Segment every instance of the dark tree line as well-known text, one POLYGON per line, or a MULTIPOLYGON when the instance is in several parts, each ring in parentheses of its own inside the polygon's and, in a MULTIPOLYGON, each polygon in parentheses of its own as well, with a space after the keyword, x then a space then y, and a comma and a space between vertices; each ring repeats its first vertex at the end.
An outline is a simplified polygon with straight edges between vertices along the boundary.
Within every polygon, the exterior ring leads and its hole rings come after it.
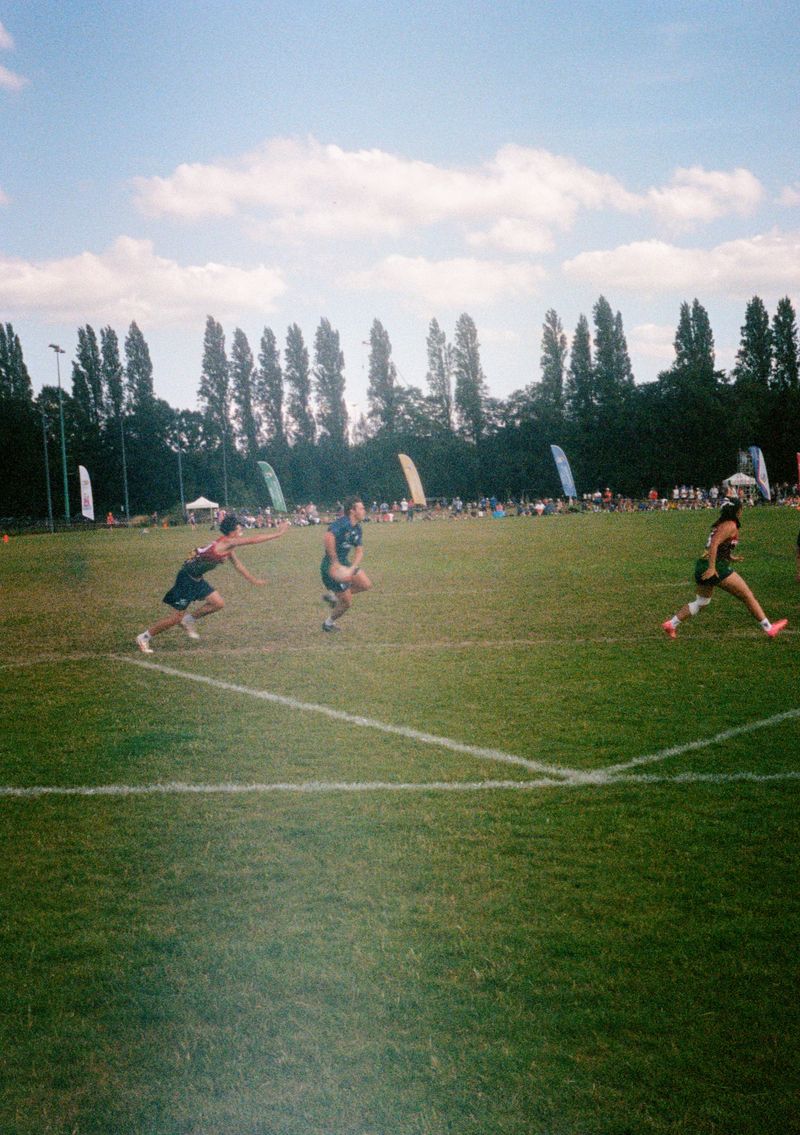
POLYGON ((467 313, 458 317, 452 341, 433 318, 427 336, 428 367, 423 387, 400 383, 388 332, 376 318, 370 330, 367 412, 350 422, 345 397, 345 362, 337 330, 321 318, 310 353, 299 325, 288 326, 282 353, 274 330, 265 326, 256 356, 242 330, 235 328, 228 350, 224 328, 210 315, 206 323, 196 411, 177 410, 155 395, 153 368, 146 340, 134 321, 121 345, 112 327, 79 327, 69 389, 46 385, 35 399, 19 339, 9 322, 0 327, 0 516, 42 518, 47 515, 47 462, 55 520, 78 511, 77 464, 90 470, 98 515, 111 509, 118 515, 174 511, 200 493, 237 507, 268 503, 256 461, 267 460, 275 467, 288 501, 330 503, 356 488, 372 496, 395 499, 405 491, 396 453, 406 451, 414 458, 429 496, 559 495, 560 487, 548 447, 555 442, 567 451, 580 492, 606 486, 631 496, 681 483, 709 486, 733 471, 737 450, 759 444, 773 480, 795 482, 800 437, 797 317, 790 299, 781 299, 772 318, 757 295, 748 303, 735 364, 729 375, 716 367, 714 339, 707 312, 697 299, 680 307, 673 364, 651 383, 635 384, 621 316, 602 295, 592 309, 592 323, 582 314, 569 341, 556 310, 545 313, 537 377, 504 400, 490 397, 475 323, 467 313), (71 499, 66 510, 60 476, 62 415, 71 499))

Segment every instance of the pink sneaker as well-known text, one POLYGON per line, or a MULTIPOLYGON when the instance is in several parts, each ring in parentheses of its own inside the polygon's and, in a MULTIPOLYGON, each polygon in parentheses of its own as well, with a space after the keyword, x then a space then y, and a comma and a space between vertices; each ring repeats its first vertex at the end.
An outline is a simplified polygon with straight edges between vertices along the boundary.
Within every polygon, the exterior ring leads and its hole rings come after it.
POLYGON ((773 623, 772 623, 770 627, 765 633, 770 637, 775 637, 783 631, 788 624, 788 619, 783 619, 773 623))
POLYGON ((677 630, 672 623, 672 621, 668 619, 662 625, 662 629, 667 635, 670 639, 675 639, 677 634, 677 630))

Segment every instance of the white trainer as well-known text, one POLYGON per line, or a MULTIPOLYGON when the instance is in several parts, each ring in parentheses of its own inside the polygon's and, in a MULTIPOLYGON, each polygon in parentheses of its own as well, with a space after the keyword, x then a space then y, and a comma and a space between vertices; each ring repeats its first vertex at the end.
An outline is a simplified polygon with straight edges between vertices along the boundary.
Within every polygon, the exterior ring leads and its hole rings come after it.
POLYGON ((155 653, 150 645, 150 637, 147 632, 143 632, 136 637, 136 642, 141 652, 150 654, 155 653))
POLYGON ((196 621, 193 615, 187 612, 181 620, 181 624, 189 638, 196 640, 200 640, 200 636, 196 628, 196 621))

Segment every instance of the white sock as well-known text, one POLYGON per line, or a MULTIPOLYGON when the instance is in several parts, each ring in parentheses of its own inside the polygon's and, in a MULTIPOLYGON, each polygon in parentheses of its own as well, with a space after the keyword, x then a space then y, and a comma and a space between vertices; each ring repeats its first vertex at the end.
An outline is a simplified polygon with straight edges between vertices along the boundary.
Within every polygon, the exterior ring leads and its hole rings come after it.
POLYGON ((765 617, 764 619, 760 621, 760 625, 765 632, 770 630, 772 624, 769 619, 765 617))

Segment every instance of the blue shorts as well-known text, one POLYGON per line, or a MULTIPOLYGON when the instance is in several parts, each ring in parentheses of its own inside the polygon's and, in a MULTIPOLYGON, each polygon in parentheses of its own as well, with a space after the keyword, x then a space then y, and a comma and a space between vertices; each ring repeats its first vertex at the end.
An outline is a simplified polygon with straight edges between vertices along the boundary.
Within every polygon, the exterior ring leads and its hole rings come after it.
POLYGON ((173 586, 166 594, 163 599, 164 603, 179 611, 185 611, 192 602, 203 600, 215 590, 204 578, 198 579, 190 575, 186 568, 181 568, 177 575, 173 586))

